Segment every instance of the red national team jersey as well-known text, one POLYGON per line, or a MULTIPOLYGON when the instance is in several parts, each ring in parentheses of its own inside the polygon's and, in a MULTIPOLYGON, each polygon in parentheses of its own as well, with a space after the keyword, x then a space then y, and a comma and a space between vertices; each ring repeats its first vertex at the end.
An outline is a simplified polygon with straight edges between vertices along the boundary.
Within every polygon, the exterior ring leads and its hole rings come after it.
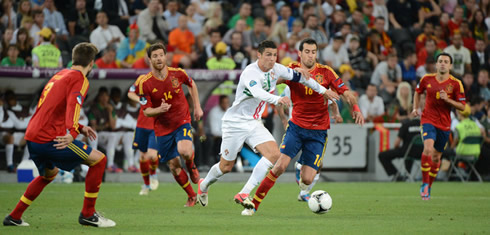
MULTIPOLYGON (((286 83, 290 88, 291 92, 291 99, 293 103, 293 109, 291 121, 302 128, 316 130, 326 130, 330 128, 330 121, 328 109, 328 105, 324 104, 324 99, 322 95, 315 92, 312 89, 305 86, 300 83, 287 80, 286 83)), ((312 70, 309 71, 310 73, 317 82, 326 88, 333 88, 338 94, 342 94, 348 89, 343 82, 333 70, 329 66, 323 65, 317 63, 312 70)), ((294 69, 301 66, 297 63, 292 63, 289 67, 294 69)))
POLYGON ((151 72, 147 74, 145 78, 141 80, 136 88, 137 94, 141 97, 140 101, 143 110, 147 108, 155 108, 160 106, 163 98, 167 104, 168 103, 172 105, 169 111, 155 117, 154 126, 155 136, 163 136, 172 132, 182 125, 191 122, 191 118, 189 112, 189 108, 182 86, 183 83, 192 88, 193 84, 192 79, 186 74, 184 70, 177 68, 168 67, 168 73, 164 80, 160 80, 153 76, 151 72))
POLYGON ((425 108, 424 108, 421 119, 421 124, 428 123, 443 131, 449 131, 451 123, 450 112, 452 107, 440 98, 440 91, 443 90, 448 94, 448 98, 452 99, 458 102, 465 104, 465 100, 464 89, 461 81, 451 75, 447 80, 440 82, 436 79, 436 74, 428 74, 422 77, 415 91, 422 95, 427 90, 426 97, 425 108))
POLYGON ((86 95, 89 85, 88 79, 78 70, 64 69, 53 76, 45 86, 38 103, 36 111, 29 123, 25 135, 25 139, 37 143, 47 143, 52 141, 58 136, 63 136, 67 134, 67 129, 74 139, 80 134, 78 119, 79 121, 81 107, 86 95))
MULTIPOLYGON (((137 122, 137 127, 140 128, 149 129, 153 130, 154 126, 154 118, 152 117, 147 117, 144 115, 142 106, 141 105, 139 112, 137 122)), ((150 72, 149 74, 141 75, 137 78, 136 82, 131 86, 130 91, 131 92, 135 92, 137 95, 136 88, 140 83, 140 82, 148 76, 152 76, 150 72)))

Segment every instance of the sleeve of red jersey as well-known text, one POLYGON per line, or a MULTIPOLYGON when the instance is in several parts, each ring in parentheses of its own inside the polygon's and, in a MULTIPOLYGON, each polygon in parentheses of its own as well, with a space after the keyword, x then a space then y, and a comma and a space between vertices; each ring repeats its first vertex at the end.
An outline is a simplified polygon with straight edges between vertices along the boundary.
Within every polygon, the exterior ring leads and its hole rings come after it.
POLYGON ((423 76, 417 85, 415 91, 420 94, 421 94, 425 91, 426 85, 425 86, 426 81, 425 76, 424 77, 423 76))
POLYGON ((80 132, 79 119, 80 115, 81 107, 83 103, 88 89, 89 83, 87 79, 81 76, 78 78, 73 80, 72 84, 68 91, 69 92, 68 97, 66 103, 65 126, 75 140, 80 132))
POLYGON ((464 88, 461 82, 458 81, 457 83, 459 83, 455 86, 455 90, 454 92, 455 98, 454 98, 457 102, 461 102, 464 106, 466 104, 466 100, 464 90, 464 88))
POLYGON ((185 84, 189 87, 192 87, 193 85, 193 79, 189 76, 188 75, 185 71, 186 70, 182 70, 181 76, 179 76, 179 81, 185 84))
POLYGON ((148 91, 148 87, 149 86, 145 85, 145 81, 142 81, 136 84, 135 85, 135 90, 139 96, 140 97, 140 101, 141 109, 144 110, 147 108, 151 108, 153 107, 151 101, 150 95, 150 91, 148 91))
POLYGON ((340 77, 332 70, 328 69, 326 73, 327 78, 331 79, 332 82, 332 86, 331 86, 337 93, 341 95, 346 91, 348 90, 348 88, 340 77))

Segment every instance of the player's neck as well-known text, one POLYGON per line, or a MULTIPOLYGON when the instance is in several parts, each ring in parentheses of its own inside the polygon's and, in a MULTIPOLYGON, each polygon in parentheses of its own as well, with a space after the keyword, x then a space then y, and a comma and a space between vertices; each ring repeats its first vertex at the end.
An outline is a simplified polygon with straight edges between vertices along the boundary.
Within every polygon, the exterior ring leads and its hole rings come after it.
POLYGON ((450 75, 449 73, 443 73, 445 74, 437 73, 436 78, 438 81, 444 81, 448 79, 450 75))
POLYGON ((313 65, 313 66, 309 67, 305 66, 307 65, 301 64, 300 68, 307 69, 309 71, 310 71, 315 68, 316 63, 314 64, 313 65))
POLYGON ((76 70, 81 72, 84 76, 87 76, 87 74, 90 70, 90 68, 89 67, 85 68, 79 65, 74 65, 70 68, 73 70, 76 70))
POLYGON ((163 66, 165 67, 161 70, 159 70, 152 68, 152 72, 153 76, 154 76, 158 79, 160 80, 164 80, 168 73, 168 68, 167 66, 163 66))

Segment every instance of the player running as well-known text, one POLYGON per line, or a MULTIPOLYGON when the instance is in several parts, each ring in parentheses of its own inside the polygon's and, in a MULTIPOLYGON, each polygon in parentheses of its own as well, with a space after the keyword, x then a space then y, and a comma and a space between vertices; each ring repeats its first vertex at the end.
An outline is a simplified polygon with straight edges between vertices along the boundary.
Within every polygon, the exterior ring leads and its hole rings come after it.
MULTIPOLYGON (((307 190, 312 183, 322 163, 327 143, 327 131, 330 127, 330 119, 328 109, 328 105, 325 104, 322 96, 315 93, 301 84, 284 81, 290 87, 293 106, 292 118, 289 120, 287 130, 280 147, 281 155, 272 169, 262 181, 255 194, 252 201, 247 197, 242 203, 245 209, 242 211, 242 215, 252 216, 260 204, 274 184, 276 180, 286 169, 292 159, 302 150, 299 161, 302 165, 299 185, 302 192, 307 190)), ((347 86, 343 82, 329 66, 323 65, 316 63, 316 55, 318 48, 316 41, 312 39, 304 39, 300 44, 299 53, 302 63, 289 65, 292 69, 299 68, 304 69, 309 71, 318 83, 324 87, 333 89, 344 97, 349 105, 354 109, 352 115, 358 125, 363 125, 364 119, 357 105, 357 101, 353 92, 348 90, 347 86)))
POLYGON ((80 111, 88 90, 89 82, 86 76, 92 68, 97 50, 93 44, 87 43, 80 43, 74 47, 72 55, 73 65, 70 69, 64 69, 53 76, 45 86, 37 105, 37 109, 27 127, 25 137, 31 158, 37 166, 40 175, 31 182, 15 208, 3 221, 4 226, 30 226, 20 218, 24 212, 44 189, 57 175, 59 168, 66 171, 70 171, 81 163, 90 166, 85 181, 85 196, 82 210, 79 219, 79 224, 100 227, 113 227, 117 224, 109 219, 103 217, 95 211, 95 205, 107 161, 106 155, 75 139, 81 133, 92 139, 97 138, 94 130, 88 126, 83 126, 79 124, 80 111))
POLYGON ((166 48, 161 44, 157 43, 152 45, 148 48, 147 53, 151 63, 151 70, 139 83, 136 87, 142 107, 144 115, 148 117, 155 117, 154 128, 158 151, 161 163, 167 163, 175 179, 182 187, 186 192, 188 196, 186 207, 191 207, 195 205, 196 201, 196 194, 191 185, 186 172, 182 167, 180 161, 180 155, 184 158, 187 169, 190 173, 190 177, 193 183, 198 183, 199 177, 199 173, 194 163, 194 151, 193 149, 191 119, 189 112, 189 106, 186 100, 185 94, 182 88, 182 84, 187 85, 194 104, 194 118, 199 121, 203 114, 200 104, 197 87, 195 83, 182 69, 169 67, 166 64, 166 48))
POLYGON ((421 78, 414 95, 414 99, 412 115, 419 116, 421 111, 419 107, 420 95, 426 93, 425 107, 421 115, 422 133, 422 137, 424 141, 424 149, 421 157, 422 183, 420 193, 422 200, 429 200, 431 191, 432 184, 436 177, 439 170, 441 157, 449 138, 451 121, 450 112, 453 107, 461 111, 465 109, 465 98, 464 89, 460 80, 450 75, 450 71, 453 65, 452 57, 447 53, 442 53, 437 56, 436 67, 436 74, 428 74, 421 78))
MULTIPOLYGON (((159 183, 156 173, 156 169, 158 168, 158 156, 155 133, 153 129, 154 125, 154 118, 150 117, 146 117, 143 113, 142 107, 140 107, 136 128, 134 135, 133 148, 140 150, 140 170, 144 183, 138 195, 148 195, 151 190, 157 190, 159 183)), ((128 98, 139 103, 140 99, 136 92, 136 87, 147 75, 140 75, 134 84, 129 88, 128 98)))
POLYGON ((275 90, 277 81, 281 78, 306 84, 313 91, 320 93, 324 99, 338 99, 339 97, 336 93, 329 91, 312 79, 309 79, 309 74, 306 69, 298 68, 294 70, 276 63, 277 55, 277 49, 275 43, 266 39, 260 43, 258 47, 258 61, 247 66, 241 74, 236 93, 236 98, 231 108, 227 110, 222 120, 222 126, 223 134, 220 155, 220 162, 214 165, 209 171, 205 179, 200 179, 198 187, 198 196, 200 204, 205 207, 208 203, 208 187, 215 182, 223 175, 231 171, 238 153, 245 142, 263 156, 254 168, 249 180, 249 182, 259 182, 264 178, 266 173, 279 157, 280 154, 279 149, 273 137, 263 124, 261 118, 264 108, 266 102, 276 104, 287 105, 291 104, 289 98, 277 96, 272 94, 275 90))

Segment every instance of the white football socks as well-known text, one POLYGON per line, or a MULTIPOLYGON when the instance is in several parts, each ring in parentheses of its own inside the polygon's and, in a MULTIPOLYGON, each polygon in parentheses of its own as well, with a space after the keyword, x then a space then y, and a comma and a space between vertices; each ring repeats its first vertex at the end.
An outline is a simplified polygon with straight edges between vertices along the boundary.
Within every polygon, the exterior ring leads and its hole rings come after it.
POLYGON ((314 178, 313 182, 309 185, 304 184, 302 181, 301 181, 299 185, 301 190, 300 193, 301 197, 302 196, 309 194, 312 189, 317 182, 318 182, 320 175, 320 173, 317 173, 314 178))
POLYGON ((211 168, 203 181, 201 182, 200 187, 200 188, 202 192, 206 192, 208 191, 208 187, 217 181, 223 174, 219 166, 219 162, 214 165, 211 168))
POLYGON ((14 148, 14 144, 7 144, 5 145, 6 153, 6 158, 7 166, 13 165, 13 156, 14 148))
POLYGON ((263 157, 259 160, 259 161, 254 168, 252 173, 247 182, 239 193, 241 194, 243 193, 250 194, 251 191, 258 185, 259 185, 273 165, 267 158, 263 157))

